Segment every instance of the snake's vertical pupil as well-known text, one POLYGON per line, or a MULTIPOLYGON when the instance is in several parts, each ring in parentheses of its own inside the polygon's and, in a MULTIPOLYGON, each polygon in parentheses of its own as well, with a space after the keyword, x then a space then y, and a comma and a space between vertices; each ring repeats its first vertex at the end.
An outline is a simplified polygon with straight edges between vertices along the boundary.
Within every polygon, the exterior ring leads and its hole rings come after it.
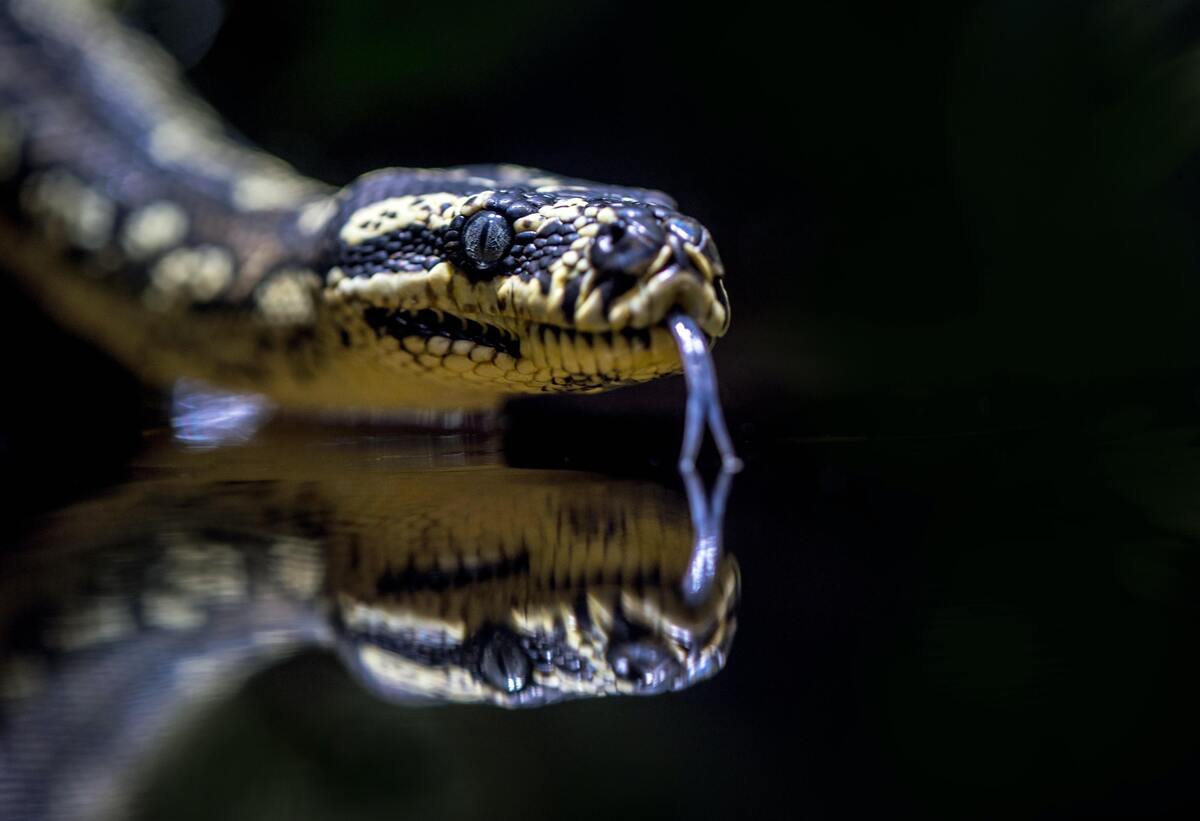
POLYGON ((465 226, 463 238, 465 251, 470 260, 476 264, 485 267, 497 261, 507 252, 513 237, 512 230, 504 216, 490 211, 481 211, 470 219, 465 226))

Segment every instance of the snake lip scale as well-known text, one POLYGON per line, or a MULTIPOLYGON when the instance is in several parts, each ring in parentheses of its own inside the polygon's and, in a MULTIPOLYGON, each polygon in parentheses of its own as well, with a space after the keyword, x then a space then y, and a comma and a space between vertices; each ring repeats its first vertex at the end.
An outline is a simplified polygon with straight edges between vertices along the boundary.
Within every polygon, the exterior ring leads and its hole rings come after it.
MULTIPOLYGON (((367 322, 381 335, 385 334, 399 340, 413 336, 428 338, 442 336, 454 341, 465 341, 492 348, 518 359, 521 355, 521 335, 497 325, 426 309, 414 311, 371 308, 363 312, 367 322)), ((624 328, 619 331, 590 332, 566 327, 533 322, 524 335, 542 338, 545 334, 558 335, 573 341, 578 338, 594 348, 596 341, 611 347, 616 333, 631 343, 635 341, 647 349, 651 344, 651 328, 624 328)), ((703 333, 706 343, 711 345, 712 337, 703 333)))
POLYGON ((385 308, 369 308, 364 311, 364 317, 368 324, 380 334, 386 334, 398 340, 411 336, 426 338, 441 336, 457 341, 467 341, 492 348, 516 358, 520 358, 520 341, 517 335, 511 331, 491 324, 425 309, 415 311, 399 310, 390 311, 385 308))

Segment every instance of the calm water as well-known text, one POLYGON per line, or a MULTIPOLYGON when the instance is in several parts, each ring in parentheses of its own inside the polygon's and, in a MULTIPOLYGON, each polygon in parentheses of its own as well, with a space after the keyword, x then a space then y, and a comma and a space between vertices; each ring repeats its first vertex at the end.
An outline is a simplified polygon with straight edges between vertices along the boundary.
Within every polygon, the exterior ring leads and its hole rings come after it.
POLYGON ((134 818, 320 818, 741 817, 783 802, 798 817, 835 818, 882 812, 923 817, 1135 817, 1185 810, 1196 749, 1195 603, 1200 569, 1194 542, 1200 521, 1200 430, 1132 427, 863 439, 770 438, 741 429, 747 469, 734 481, 725 530, 727 550, 704 602, 688 607, 676 594, 694 539, 685 495, 669 469, 672 424, 658 445, 622 458, 614 431, 576 418, 597 440, 549 459, 528 440, 556 432, 546 418, 516 416, 504 437, 271 428, 240 444, 196 449, 153 431, 115 480, 32 520, 6 559, 3 581, 8 795, 34 810, 93 811, 114 796, 133 795, 134 818), (601 636, 598 654, 570 660, 566 638, 544 658, 570 692, 536 691, 519 631, 567 623, 601 636), (506 711, 512 692, 535 702, 582 696, 540 708, 506 711), (589 697, 606 688, 642 691, 642 696, 589 697), (476 678, 443 671, 468 666, 476 678))

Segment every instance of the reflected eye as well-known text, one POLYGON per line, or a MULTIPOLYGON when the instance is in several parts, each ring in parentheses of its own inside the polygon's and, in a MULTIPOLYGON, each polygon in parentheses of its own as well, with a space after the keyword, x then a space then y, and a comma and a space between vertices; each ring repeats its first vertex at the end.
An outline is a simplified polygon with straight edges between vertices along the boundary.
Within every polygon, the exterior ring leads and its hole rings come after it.
POLYGON ((505 693, 513 694, 523 690, 529 680, 530 660, 511 633, 498 631, 492 635, 483 648, 480 659, 480 671, 485 680, 492 686, 505 693))
POLYGON ((504 217, 491 211, 481 211, 470 218, 463 231, 463 247, 468 258, 480 268, 487 268, 505 255, 510 247, 513 237, 512 229, 504 217))
POLYGON ((655 692, 668 688, 678 672, 678 665, 672 656, 664 649, 650 642, 644 641, 633 641, 614 646, 609 654, 609 661, 615 673, 621 678, 636 683, 647 692, 655 692))

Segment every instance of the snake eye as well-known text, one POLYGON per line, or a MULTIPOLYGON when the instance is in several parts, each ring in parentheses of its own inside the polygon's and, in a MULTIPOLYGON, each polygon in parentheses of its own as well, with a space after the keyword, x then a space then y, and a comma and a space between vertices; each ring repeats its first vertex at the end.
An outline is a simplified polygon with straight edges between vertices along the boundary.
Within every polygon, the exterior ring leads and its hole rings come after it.
POLYGON ((505 255, 513 239, 513 232, 506 219, 499 214, 489 211, 480 211, 467 222, 463 231, 463 247, 468 258, 480 268, 487 268, 505 255))
POLYGON ((529 680, 530 660, 512 634, 506 631, 498 630, 490 636, 482 650, 479 662, 480 672, 490 685, 505 693, 514 694, 524 689, 529 680))

